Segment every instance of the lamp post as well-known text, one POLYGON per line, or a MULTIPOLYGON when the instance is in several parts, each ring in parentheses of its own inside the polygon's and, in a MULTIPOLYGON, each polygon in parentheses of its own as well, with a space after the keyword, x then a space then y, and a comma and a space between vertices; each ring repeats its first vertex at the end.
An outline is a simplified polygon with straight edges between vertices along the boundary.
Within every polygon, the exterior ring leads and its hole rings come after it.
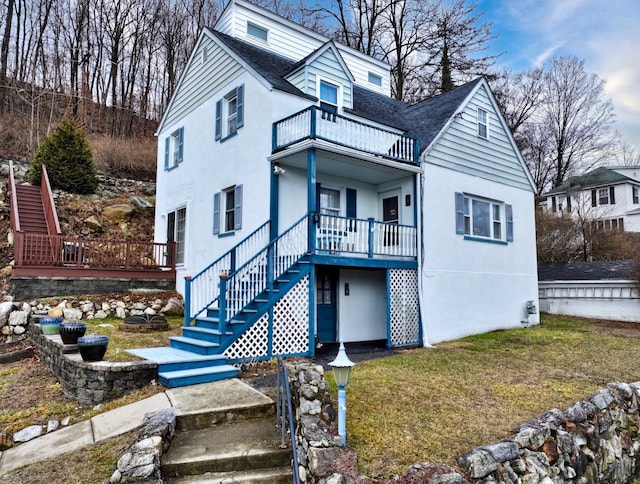
POLYGON ((343 447, 346 447, 346 392, 345 388, 348 384, 351 370, 355 363, 350 360, 347 355, 343 343, 341 339, 338 353, 335 359, 328 364, 332 369, 335 381, 339 388, 338 395, 338 433, 341 438, 343 447))

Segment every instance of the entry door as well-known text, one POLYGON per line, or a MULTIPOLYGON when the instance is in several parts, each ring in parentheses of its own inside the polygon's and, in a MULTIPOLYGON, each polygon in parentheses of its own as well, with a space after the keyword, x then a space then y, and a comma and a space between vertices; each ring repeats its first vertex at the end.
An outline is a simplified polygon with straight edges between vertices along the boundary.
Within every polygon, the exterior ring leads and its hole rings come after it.
POLYGON ((316 275, 316 299, 317 321, 317 337, 323 342, 336 342, 337 338, 337 294, 338 272, 336 268, 322 267, 318 267, 316 275))
MULTIPOLYGON (((400 209, 399 203, 400 197, 399 192, 389 192, 381 194, 381 209, 383 222, 390 224, 398 225, 400 221, 399 209, 400 209)), ((397 245, 398 243, 398 235, 396 229, 387 227, 384 233, 384 246, 397 245)))

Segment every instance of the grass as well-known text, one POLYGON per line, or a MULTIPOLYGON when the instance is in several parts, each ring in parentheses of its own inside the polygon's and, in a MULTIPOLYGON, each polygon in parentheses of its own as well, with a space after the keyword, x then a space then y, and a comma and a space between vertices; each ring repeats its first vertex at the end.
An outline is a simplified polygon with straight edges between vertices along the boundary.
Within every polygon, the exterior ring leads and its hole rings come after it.
POLYGON ((347 425, 349 444, 357 451, 361 473, 371 476, 384 477, 404 472, 412 463, 427 461, 455 466, 460 455, 478 446, 496 442, 506 437, 518 426, 552 408, 564 409, 614 381, 630 382, 640 380, 639 370, 632 357, 640 348, 640 326, 632 324, 598 322, 561 317, 543 316, 543 325, 475 336, 427 348, 406 350, 395 356, 361 363, 355 367, 348 389, 348 406, 347 425))
MULTIPOLYGON (((572 318, 543 316, 543 325, 475 336, 427 348, 405 350, 394 356, 360 363, 354 368, 348 390, 347 421, 348 443, 358 454, 360 471, 367 476, 383 478, 402 473, 412 464, 425 461, 456 466, 458 456, 478 446, 494 443, 506 437, 518 426, 552 408, 564 409, 610 383, 640 381, 639 370, 634 358, 640 347, 640 326, 636 324, 591 321, 572 318)), ((162 390, 162 386, 150 386, 95 410, 65 398, 53 376, 36 361, 0 366, 0 430, 13 431, 35 423, 45 423, 50 418, 71 415, 73 422, 88 418, 96 414, 140 399, 162 390)), ((111 475, 121 451, 134 436, 129 434, 92 447, 1 476, 0 483, 105 482, 111 475)), ((140 345, 142 334, 119 335, 115 324, 110 345, 115 342, 121 349, 140 345)), ((109 328, 97 327, 103 335, 109 328)), ((91 321, 92 327, 105 321, 91 321)))

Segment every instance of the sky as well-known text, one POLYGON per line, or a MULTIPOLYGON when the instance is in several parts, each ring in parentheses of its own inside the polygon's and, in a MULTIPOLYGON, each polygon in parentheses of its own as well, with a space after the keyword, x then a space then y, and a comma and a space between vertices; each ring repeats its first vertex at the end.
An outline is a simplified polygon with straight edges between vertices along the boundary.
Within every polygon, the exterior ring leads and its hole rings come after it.
POLYGON ((640 0, 475 0, 480 11, 486 11, 481 20, 493 23, 491 31, 499 36, 490 43, 491 53, 506 52, 497 61, 496 65, 508 67, 517 72, 541 64, 551 57, 561 55, 573 55, 585 62, 585 72, 594 73, 606 81, 606 94, 614 103, 616 118, 615 126, 622 134, 625 141, 634 146, 640 153, 640 0))

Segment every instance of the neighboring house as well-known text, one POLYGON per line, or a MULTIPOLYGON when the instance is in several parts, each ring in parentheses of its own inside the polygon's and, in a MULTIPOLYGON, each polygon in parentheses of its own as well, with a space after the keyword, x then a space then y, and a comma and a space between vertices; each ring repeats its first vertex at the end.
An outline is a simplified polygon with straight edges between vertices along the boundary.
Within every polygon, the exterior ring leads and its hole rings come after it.
POLYGON ((601 228, 633 232, 640 232, 640 167, 612 167, 600 167, 579 176, 573 176, 567 182, 545 194, 546 199, 543 206, 548 210, 560 213, 564 212, 569 213, 573 216, 593 221, 601 228))
MULTIPOLYGON (((521 327, 527 301, 538 299, 534 217, 534 185, 485 79, 479 78, 449 92, 411 106, 390 98, 390 66, 243 0, 231 0, 215 26, 202 32, 158 129, 158 163, 155 241, 176 241, 177 289, 185 295, 186 321, 197 317, 196 327, 216 324, 218 351, 234 359, 285 354, 313 354, 316 342, 385 340, 390 347, 425 345, 498 329, 521 327)), ((184 339, 175 341, 177 347, 188 347, 184 339)), ((185 336, 194 337, 186 327, 185 336)))
POLYGON ((632 261, 599 261, 540 266, 538 273, 540 310, 545 313, 611 320, 640 322, 640 296, 637 283, 632 276, 632 261))

